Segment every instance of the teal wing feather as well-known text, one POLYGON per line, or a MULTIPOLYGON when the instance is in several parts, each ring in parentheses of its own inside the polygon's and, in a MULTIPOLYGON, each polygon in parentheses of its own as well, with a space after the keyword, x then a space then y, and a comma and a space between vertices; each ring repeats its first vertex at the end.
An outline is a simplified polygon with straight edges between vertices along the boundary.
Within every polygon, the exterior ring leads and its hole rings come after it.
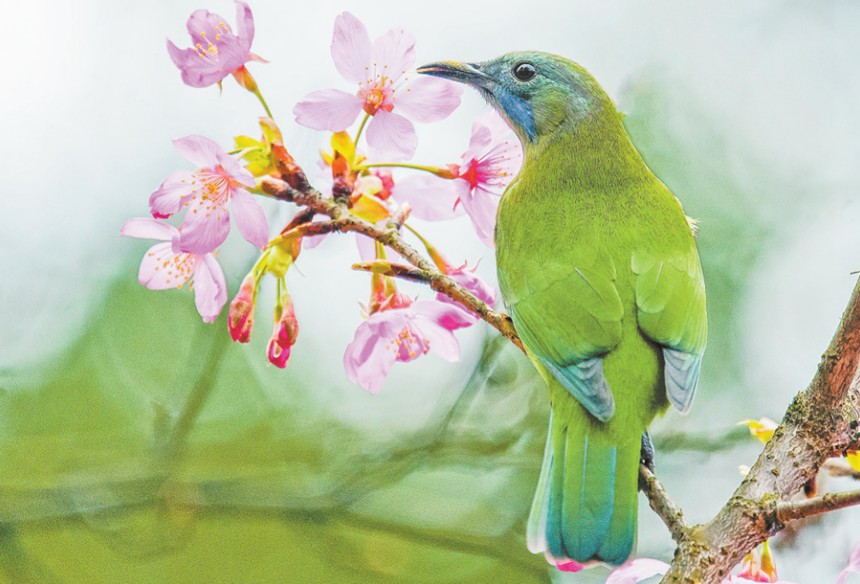
POLYGON ((704 284, 701 267, 695 248, 692 244, 688 252, 660 258, 644 252, 634 253, 631 266, 636 276, 635 292, 639 327, 645 335, 663 347, 666 389, 669 401, 682 413, 689 411, 698 382, 707 335, 707 321, 704 284))
POLYGON ((514 283, 502 277, 502 285, 507 288, 505 296, 514 324, 528 349, 561 384, 598 420, 607 421, 614 414, 614 399, 603 373, 603 356, 620 342, 623 311, 621 300, 615 285, 616 272, 611 258, 594 250, 579 249, 563 262, 551 262, 535 265, 534 269, 522 271, 514 283))

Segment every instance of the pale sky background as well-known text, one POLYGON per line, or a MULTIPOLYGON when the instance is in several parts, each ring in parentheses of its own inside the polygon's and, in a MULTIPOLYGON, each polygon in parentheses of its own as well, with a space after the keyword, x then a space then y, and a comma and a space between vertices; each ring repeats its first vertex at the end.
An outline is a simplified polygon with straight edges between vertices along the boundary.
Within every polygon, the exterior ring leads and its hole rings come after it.
MULTIPOLYGON (((733 309, 743 325, 735 342, 747 358, 737 376, 748 388, 749 412, 780 416, 790 396, 808 382, 846 303, 860 259, 860 4, 848 1, 687 2, 683 0, 530 2, 515 7, 492 2, 308 2, 260 0, 250 3, 257 24, 253 50, 271 63, 250 65, 295 155, 310 169, 323 137, 292 124, 292 105, 312 90, 330 87, 350 88, 335 71, 328 52, 334 16, 347 9, 364 21, 373 38, 399 25, 415 34, 418 64, 443 59, 482 60, 515 49, 539 49, 569 56, 589 69, 626 112, 644 92, 657 91, 663 127, 649 129, 676 147, 679 164, 704 187, 728 183, 740 185, 739 198, 705 204, 748 218, 749 231, 764 234, 756 257, 738 256, 738 268, 748 273, 746 293, 733 309), (720 165, 700 154, 719 152, 720 165)), ((85 328, 102 302, 106 284, 123 275, 134 279, 137 259, 146 245, 117 237, 123 219, 147 214, 147 196, 170 171, 186 166, 169 139, 200 132, 227 145, 234 134, 256 134, 255 119, 261 113, 255 99, 226 78, 223 91, 185 87, 166 53, 165 38, 186 47, 185 19, 201 5, 235 23, 231 1, 183 2, 4 2, 6 55, 0 92, 0 159, 4 174, 0 195, 0 323, 0 385, 9 390, 50 370, 52 359, 85 328)), ((342 351, 360 318, 356 303, 367 298, 367 277, 348 272, 354 254, 350 236, 300 259, 301 275, 290 274, 305 335, 293 357, 305 373, 340 371, 342 351)), ((466 91, 461 109, 446 123, 418 128, 422 144, 415 161, 454 160, 465 149, 471 119, 485 107, 476 94, 466 91)), ((413 378, 415 371, 433 371, 433 384, 418 381, 414 391, 430 396, 438 384, 461 384, 478 355, 484 332, 476 329, 461 336, 465 367, 455 368, 429 358, 423 369, 394 368, 392 386, 413 378)), ((471 235, 466 221, 428 226, 426 231, 470 262, 481 260, 480 273, 493 278, 492 254, 471 235)), ((235 250, 222 253, 229 282, 235 289, 249 253, 238 238, 230 238, 235 250)), ((808 559, 784 559, 788 575, 802 582, 817 581, 808 559)), ((356 424, 399 423, 384 409, 375 416, 364 411, 356 424)), ((847 537, 830 546, 843 558, 853 542, 847 537)), ((273 233, 284 210, 269 204, 273 233)), ((722 255, 731 258, 735 241, 718 241, 722 255)), ((682 202, 696 199, 666 179, 682 202)), ((346 404, 339 416, 355 415, 346 404)), ((820 569, 835 574, 835 562, 820 569)))

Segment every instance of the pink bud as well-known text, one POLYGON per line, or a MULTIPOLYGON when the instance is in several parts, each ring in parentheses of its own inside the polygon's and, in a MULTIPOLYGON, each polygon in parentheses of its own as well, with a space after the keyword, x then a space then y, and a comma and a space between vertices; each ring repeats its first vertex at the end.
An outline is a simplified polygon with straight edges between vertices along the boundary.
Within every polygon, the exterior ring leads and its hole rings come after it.
POLYGON ((285 368, 290 357, 291 347, 283 347, 276 341, 277 332, 276 328, 276 333, 269 341, 267 349, 267 355, 270 362, 280 368, 285 368))
POLYGON ((289 359, 291 351, 291 347, 295 344, 299 329, 297 320, 291 299, 287 296, 283 306, 279 320, 275 323, 274 330, 267 347, 267 355, 270 362, 275 365, 281 368, 285 368, 289 359))
POLYGON ((245 343, 249 342, 254 320, 254 307, 256 292, 256 279, 253 274, 248 274, 243 281, 239 291, 233 300, 230 305, 228 319, 228 326, 230 334, 233 340, 238 342, 245 343))
POLYGON ((289 347, 295 344, 299 330, 297 319, 295 313, 293 302, 289 301, 284 306, 280 320, 276 323, 273 338, 277 340, 278 344, 284 347, 289 347))

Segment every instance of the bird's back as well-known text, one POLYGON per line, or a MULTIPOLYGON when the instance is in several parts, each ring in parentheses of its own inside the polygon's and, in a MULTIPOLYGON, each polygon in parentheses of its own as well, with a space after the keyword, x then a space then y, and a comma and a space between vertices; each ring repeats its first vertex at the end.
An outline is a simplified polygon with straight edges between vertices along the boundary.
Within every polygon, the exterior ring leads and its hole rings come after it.
POLYGON ((575 131, 528 154, 522 170, 501 200, 496 233, 498 274, 503 297, 532 359, 549 386, 553 412, 544 465, 529 524, 529 547, 558 559, 600 560, 618 564, 628 557, 634 544, 637 509, 637 480, 640 437, 656 414, 667 408, 663 349, 639 328, 637 296, 638 264, 656 259, 696 256, 694 242, 679 202, 645 166, 615 115, 607 119, 594 119, 592 128, 582 124, 575 131), (595 371, 599 366, 614 407, 605 420, 598 419, 604 410, 595 371))

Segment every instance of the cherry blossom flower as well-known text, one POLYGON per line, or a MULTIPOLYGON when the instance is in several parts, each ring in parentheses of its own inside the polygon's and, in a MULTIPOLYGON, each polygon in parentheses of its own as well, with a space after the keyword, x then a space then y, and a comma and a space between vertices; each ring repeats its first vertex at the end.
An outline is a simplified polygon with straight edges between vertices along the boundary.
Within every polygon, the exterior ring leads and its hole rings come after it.
POLYGON ((468 150, 462 155, 460 164, 450 164, 449 169, 453 181, 431 175, 407 177, 397 182, 394 187, 394 197, 411 205, 415 217, 427 220, 442 220, 452 218, 465 212, 469 217, 481 241, 492 248, 497 209, 500 196, 517 172, 522 162, 522 147, 510 129, 495 111, 490 111, 474 122, 468 150))
POLYGON ((120 231, 121 235, 130 237, 160 240, 164 242, 155 245, 146 252, 140 265, 139 280, 141 284, 152 290, 163 290, 173 288, 181 288, 187 281, 192 280, 196 307, 204 321, 208 323, 216 320, 227 299, 227 289, 224 274, 212 253, 199 254, 182 251, 179 246, 180 232, 171 225, 151 218, 133 218, 125 222, 120 231))
POLYGON ((845 583, 850 573, 860 573, 860 544, 858 544, 851 552, 848 563, 845 567, 839 574, 835 583, 836 584, 845 584, 845 583))
POLYGON ((665 574, 670 565, 658 560, 645 558, 637 558, 620 566, 611 573, 606 580, 606 584, 635 584, 642 581, 657 575, 665 574))
POLYGON ((431 349, 444 360, 451 362, 459 360, 459 344, 451 331, 469 325, 473 322, 465 312, 455 306, 435 301, 413 301, 405 296, 396 293, 382 309, 372 314, 357 328, 354 339, 347 347, 344 356, 344 364, 347 377, 372 393, 379 391, 392 365, 396 362, 409 362, 422 356, 431 349))
POLYGON ((331 49, 332 58, 338 71, 344 79, 358 85, 355 94, 336 89, 329 89, 313 92, 295 106, 294 111, 297 123, 313 129, 339 132, 351 126, 362 111, 372 118, 367 128, 367 143, 375 155, 400 159, 411 158, 417 146, 417 137, 412 120, 423 123, 438 121, 447 117, 460 103, 461 87, 444 80, 422 77, 410 79, 407 72, 414 66, 414 37, 402 29, 392 29, 372 43, 365 27, 357 18, 346 11, 336 18, 331 49))
POLYGON ((229 213, 226 205, 231 205, 238 227, 244 238, 258 248, 263 248, 268 240, 268 224, 263 208, 246 189, 254 186, 254 177, 233 157, 229 155, 215 142, 201 136, 188 136, 174 141, 174 145, 183 156, 200 167, 195 171, 178 171, 171 174, 150 196, 150 209, 155 218, 165 218, 186 208, 181 230, 180 246, 182 250, 202 254, 213 250, 225 240, 229 232, 229 213))
POLYGON ((266 62, 249 51, 254 35, 254 23, 251 11, 247 4, 236 0, 236 20, 237 34, 233 33, 222 17, 203 9, 193 12, 187 22, 187 29, 191 37, 193 47, 186 49, 181 49, 168 39, 167 46, 170 57, 180 70, 183 82, 191 87, 207 87, 220 82, 228 75, 233 74, 242 86, 252 90, 248 85, 254 83, 244 65, 251 60, 266 62))

